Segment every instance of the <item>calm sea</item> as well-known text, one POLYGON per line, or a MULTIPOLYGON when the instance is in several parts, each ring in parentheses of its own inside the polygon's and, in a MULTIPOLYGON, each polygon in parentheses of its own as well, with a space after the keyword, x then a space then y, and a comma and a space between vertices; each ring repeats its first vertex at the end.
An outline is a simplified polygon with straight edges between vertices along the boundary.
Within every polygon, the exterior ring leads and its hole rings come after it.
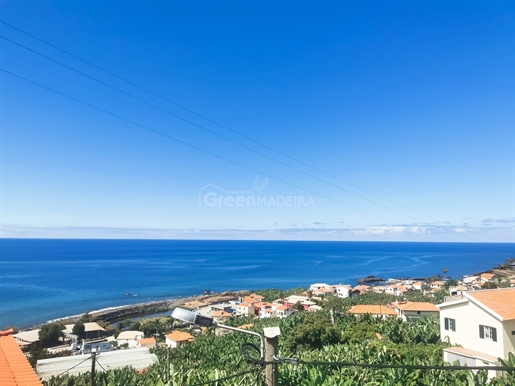
POLYGON ((356 284, 356 279, 370 274, 385 278, 398 277, 425 277, 440 274, 445 266, 448 270, 448 275, 454 277, 489 269, 515 255, 515 244, 363 242, 219 241, 154 240, 66 240, 44 239, 0 239, 0 328, 10 325, 25 327, 56 318, 114 306, 151 301, 203 293, 206 289, 217 291, 246 289, 306 287, 316 282, 356 284))

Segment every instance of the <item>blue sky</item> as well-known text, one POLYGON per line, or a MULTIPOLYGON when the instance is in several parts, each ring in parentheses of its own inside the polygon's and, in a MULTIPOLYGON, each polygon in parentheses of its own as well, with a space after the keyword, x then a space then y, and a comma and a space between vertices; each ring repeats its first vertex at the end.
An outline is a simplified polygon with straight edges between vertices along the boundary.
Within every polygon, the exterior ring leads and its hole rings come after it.
POLYGON ((184 238, 515 242, 515 76, 515 10, 513 2, 336 2, 46 2, 1 1, 0 33, 1 171, 1 237, 184 238), (38 38, 76 56, 69 55, 34 38, 38 38))

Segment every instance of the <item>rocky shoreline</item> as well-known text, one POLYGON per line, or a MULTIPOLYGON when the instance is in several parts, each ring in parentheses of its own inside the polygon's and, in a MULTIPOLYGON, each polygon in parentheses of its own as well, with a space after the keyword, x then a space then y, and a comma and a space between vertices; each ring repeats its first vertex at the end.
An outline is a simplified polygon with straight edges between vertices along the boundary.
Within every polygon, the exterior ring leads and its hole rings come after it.
MULTIPOLYGON (((220 294, 216 293, 212 293, 208 295, 197 295, 186 297, 157 301, 146 302, 130 305, 121 306, 88 312, 94 319, 108 324, 132 317, 150 315, 153 309, 162 309, 171 310, 180 306, 193 309, 202 306, 228 300, 241 295, 247 292, 242 290, 236 292, 228 291, 220 294)), ((39 328, 45 324, 52 322, 58 322, 64 324, 72 324, 78 321, 84 315, 75 315, 56 319, 34 326, 30 329, 39 328)))

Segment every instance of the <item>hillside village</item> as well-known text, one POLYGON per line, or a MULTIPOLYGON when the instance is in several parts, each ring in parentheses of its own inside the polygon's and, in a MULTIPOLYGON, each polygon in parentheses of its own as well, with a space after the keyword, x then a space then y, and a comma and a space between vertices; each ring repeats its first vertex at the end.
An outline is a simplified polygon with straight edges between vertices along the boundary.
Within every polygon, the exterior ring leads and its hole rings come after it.
MULTIPOLYGON (((356 285, 314 283, 306 290, 296 292, 282 298, 270 299, 268 291, 257 291, 253 293, 243 293, 239 296, 224 296, 209 304, 196 303, 197 307, 191 307, 195 313, 211 319, 217 324, 231 323, 241 329, 253 329, 252 319, 259 320, 275 318, 284 319, 300 312, 315 313, 329 309, 333 315, 332 303, 339 299, 359 300, 388 294, 396 299, 386 304, 368 301, 363 304, 355 304, 344 310, 347 315, 369 315, 381 319, 393 317, 410 324, 422 318, 439 317, 441 339, 447 339, 451 345, 461 345, 443 349, 444 360, 449 363, 458 362, 463 365, 484 365, 495 366, 500 358, 506 358, 515 351, 515 279, 513 275, 506 275, 489 272, 463 278, 457 281, 445 279, 429 280, 390 279, 377 285, 356 285), (246 323, 238 325, 240 319, 246 323), (425 301, 416 301, 421 297, 425 301)), ((61 373, 65 367, 74 367, 70 374, 79 374, 89 370, 88 363, 81 365, 80 361, 94 352, 103 352, 102 359, 104 368, 131 366, 141 371, 158 362, 158 358, 151 350, 161 346, 173 349, 194 342, 197 335, 203 333, 204 328, 173 322, 161 334, 158 328, 154 334, 146 335, 144 331, 126 329, 115 334, 99 321, 85 322, 81 342, 75 334, 74 324, 64 325, 61 340, 68 341, 68 345, 49 348, 49 352, 61 356, 53 359, 42 359, 37 361, 36 372, 41 379, 46 380, 61 373)), ((0 347, 4 345, 7 340, 14 340, 18 346, 28 352, 38 344, 41 329, 20 332, 6 331, 1 334, 0 347)), ((216 327, 215 334, 222 335, 229 331, 216 327)), ((496 372, 490 371, 489 376, 494 377, 496 372)))

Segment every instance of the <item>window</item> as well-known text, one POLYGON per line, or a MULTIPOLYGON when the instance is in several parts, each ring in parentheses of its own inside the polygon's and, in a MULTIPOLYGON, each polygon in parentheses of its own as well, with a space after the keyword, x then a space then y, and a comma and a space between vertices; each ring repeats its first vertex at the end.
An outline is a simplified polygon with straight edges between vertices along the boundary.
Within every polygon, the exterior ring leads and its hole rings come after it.
POLYGON ((444 320, 445 326, 445 330, 457 331, 456 330, 456 323, 455 319, 449 318, 445 318, 444 320))
POLYGON ((497 341, 497 339, 496 328, 495 328, 488 326, 480 325, 479 328, 480 339, 491 340, 495 342, 497 341))

